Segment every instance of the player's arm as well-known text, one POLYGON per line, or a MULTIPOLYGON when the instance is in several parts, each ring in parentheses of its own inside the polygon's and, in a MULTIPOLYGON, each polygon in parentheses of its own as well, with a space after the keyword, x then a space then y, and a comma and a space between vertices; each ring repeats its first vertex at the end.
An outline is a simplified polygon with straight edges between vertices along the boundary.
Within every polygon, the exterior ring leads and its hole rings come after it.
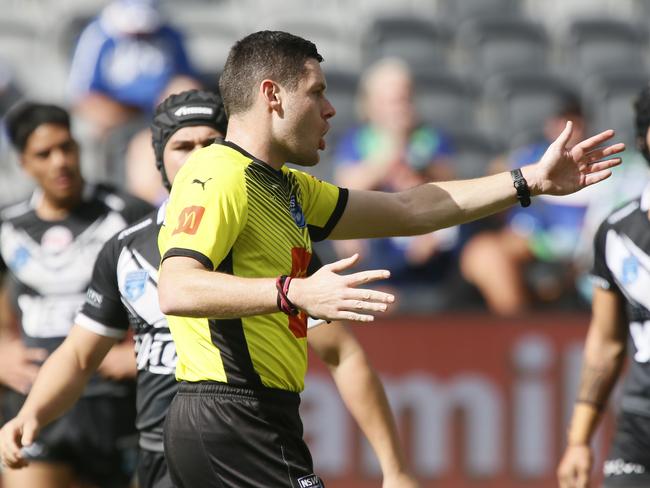
POLYGON ((416 488, 418 484, 407 472, 405 462, 394 421, 384 389, 376 373, 370 364, 364 351, 354 336, 343 324, 335 323, 309 329, 307 339, 310 346, 329 368, 343 401, 368 440, 379 460, 384 478, 384 487, 416 488))
POLYGON ((117 339, 99 335, 75 324, 61 345, 54 351, 42 366, 34 384, 23 406, 16 417, 7 423, 0 432, 0 449, 3 461, 8 467, 15 468, 25 466, 26 462, 21 453, 21 447, 32 443, 40 429, 67 411, 80 397, 88 381, 117 339))
MULTIPOLYGON (((516 194, 510 174, 506 172, 472 180, 428 183, 403 192, 392 193, 360 191, 350 191, 346 208, 330 236, 333 239, 345 239, 424 234, 437 229, 475 220, 500 211, 516 203, 516 194)), ((522 168, 523 175, 527 181, 532 195, 546 194, 561 195, 575 192, 584 187, 598 182, 610 176, 612 167, 620 164, 620 158, 605 159, 622 151, 625 145, 620 143, 598 148, 613 137, 614 131, 605 131, 581 142, 572 148, 566 147, 572 131, 570 121, 560 136, 551 144, 539 163, 522 168)))
POLYGON ((570 488, 586 486, 591 472, 592 456, 590 444, 612 389, 620 373, 625 357, 627 330, 623 298, 620 293, 595 286, 592 307, 592 318, 586 340, 579 389, 567 435, 567 446, 562 460, 558 468, 558 478, 561 488, 570 488))
POLYGON ((11 304, 8 287, 4 285, 6 278, 4 271, 6 268, 0 256, 0 383, 16 391, 26 394, 37 376, 39 368, 36 362, 42 362, 47 356, 47 351, 39 348, 26 348, 22 342, 17 318, 11 304))

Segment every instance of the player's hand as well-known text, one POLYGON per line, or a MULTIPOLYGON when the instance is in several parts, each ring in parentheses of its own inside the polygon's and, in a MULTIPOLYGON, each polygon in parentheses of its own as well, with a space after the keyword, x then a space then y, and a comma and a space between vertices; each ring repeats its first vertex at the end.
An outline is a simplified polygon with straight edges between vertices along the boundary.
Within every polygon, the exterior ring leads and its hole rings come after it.
POLYGON ((48 355, 46 349, 30 348, 26 348, 20 339, 12 339, 0 342, 0 382, 12 389, 23 394, 27 394, 36 378, 40 367, 34 363, 44 361, 48 355))
POLYGON ((124 341, 113 346, 103 360, 98 368, 98 372, 102 377, 118 381, 135 378, 137 372, 135 356, 132 341, 124 341))
POLYGON ((623 151, 626 147, 622 142, 606 146, 600 146, 609 140, 615 135, 613 130, 604 131, 569 148, 567 145, 572 133, 572 122, 569 121, 563 131, 549 147, 539 162, 521 169, 533 195, 541 194, 562 195, 573 193, 585 187, 603 180, 611 175, 611 168, 621 163, 621 158, 604 159, 623 151))
POLYGON ((588 445, 569 445, 566 449, 562 459, 557 470, 557 475, 560 488, 587 488, 589 485, 589 480, 593 461, 593 457, 591 449, 588 445))
POLYGON ((386 270, 371 270, 345 275, 337 274, 350 268, 356 264, 359 258, 358 253, 353 256, 325 265, 310 277, 302 279, 295 279, 291 282, 288 297, 296 306, 311 316, 327 320, 341 320, 365 322, 374 321, 374 313, 381 313, 386 311, 389 305, 394 302, 394 295, 374 290, 356 288, 359 286, 389 278, 390 272, 386 270))
POLYGON ((4 466, 13 469, 18 469, 28 465, 28 460, 23 456, 22 448, 33 443, 39 430, 38 423, 35 419, 24 419, 20 417, 16 417, 4 425, 0 431, 0 458, 4 466))
POLYGON ((412 476, 407 473, 399 473, 393 476, 385 476, 383 481, 382 488, 419 488, 420 486, 416 479, 412 476))

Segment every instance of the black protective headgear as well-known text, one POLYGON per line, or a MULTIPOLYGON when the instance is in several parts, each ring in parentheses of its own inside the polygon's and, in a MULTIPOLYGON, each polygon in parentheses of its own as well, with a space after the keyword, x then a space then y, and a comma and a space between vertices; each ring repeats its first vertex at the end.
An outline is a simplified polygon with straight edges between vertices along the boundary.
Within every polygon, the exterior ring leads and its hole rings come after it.
POLYGON ((227 128, 227 119, 221 97, 213 92, 193 89, 169 96, 157 108, 151 126, 152 140, 156 161, 156 166, 161 173, 163 185, 171 191, 171 184, 166 173, 163 160, 164 149, 171 136, 181 128, 192 126, 211 126, 225 136, 227 128))
POLYGON ((647 133, 650 126, 650 85, 646 85, 640 92, 634 103, 635 115, 636 141, 637 148, 641 153, 650 165, 650 150, 647 143, 647 133))

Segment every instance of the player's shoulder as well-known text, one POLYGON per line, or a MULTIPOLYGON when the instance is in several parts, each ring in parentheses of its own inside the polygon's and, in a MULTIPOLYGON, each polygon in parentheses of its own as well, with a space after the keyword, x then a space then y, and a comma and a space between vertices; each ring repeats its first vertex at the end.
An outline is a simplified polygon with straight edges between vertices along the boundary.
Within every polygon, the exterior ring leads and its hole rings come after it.
POLYGON ((638 218, 643 216, 642 206, 642 197, 639 197, 625 202, 613 209, 603 222, 603 226, 608 228, 617 227, 622 227, 627 225, 632 221, 636 221, 638 218))
POLYGON ((7 206, 0 209, 0 222, 11 221, 19 219, 24 218, 33 213, 33 207, 29 200, 24 200, 7 206))
POLYGON ((127 245, 131 242, 140 238, 158 234, 159 228, 159 219, 160 209, 156 209, 154 210, 116 234, 115 239, 123 245, 127 245))
POLYGON ((137 197, 106 183, 100 183, 98 184, 88 185, 85 191, 87 199, 93 199, 104 205, 110 210, 121 214, 126 217, 127 222, 131 223, 155 209, 151 204, 137 197))

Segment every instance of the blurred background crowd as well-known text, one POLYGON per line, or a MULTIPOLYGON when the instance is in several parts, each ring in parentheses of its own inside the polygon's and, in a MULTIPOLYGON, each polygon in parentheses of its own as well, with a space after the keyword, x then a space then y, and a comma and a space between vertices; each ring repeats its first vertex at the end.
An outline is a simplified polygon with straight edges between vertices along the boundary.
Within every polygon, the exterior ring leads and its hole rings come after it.
MULTIPOLYGON (((507 316, 542 308, 584 309, 590 300, 585 277, 591 263, 591 240, 598 224, 613 207, 639 194, 648 179, 647 166, 635 149, 633 99, 648 80, 650 2, 643 0, 427 0, 374 1, 254 0, 0 0, 0 116, 20 98, 64 104, 74 115, 76 137, 82 142, 82 166, 88 181, 109 181, 151 202, 160 203, 165 196, 154 164, 148 127, 154 106, 168 94, 199 86, 213 89, 232 42, 259 28, 283 30, 314 40, 323 57, 329 97, 336 109, 323 160, 314 170, 315 175, 349 188, 400 190, 428 181, 475 177, 535 162, 569 119, 575 123, 574 140, 607 127, 618 130, 618 139, 628 143, 623 165, 607 183, 564 199, 537 198, 529 209, 515 209, 486 221, 412 238, 348 241, 322 245, 318 251, 326 261, 361 251, 363 268, 384 267, 393 271, 388 286, 399 294, 400 311, 420 313, 473 308, 507 316)), ((3 134, 0 138, 0 206, 13 203, 31 190, 3 134)))

